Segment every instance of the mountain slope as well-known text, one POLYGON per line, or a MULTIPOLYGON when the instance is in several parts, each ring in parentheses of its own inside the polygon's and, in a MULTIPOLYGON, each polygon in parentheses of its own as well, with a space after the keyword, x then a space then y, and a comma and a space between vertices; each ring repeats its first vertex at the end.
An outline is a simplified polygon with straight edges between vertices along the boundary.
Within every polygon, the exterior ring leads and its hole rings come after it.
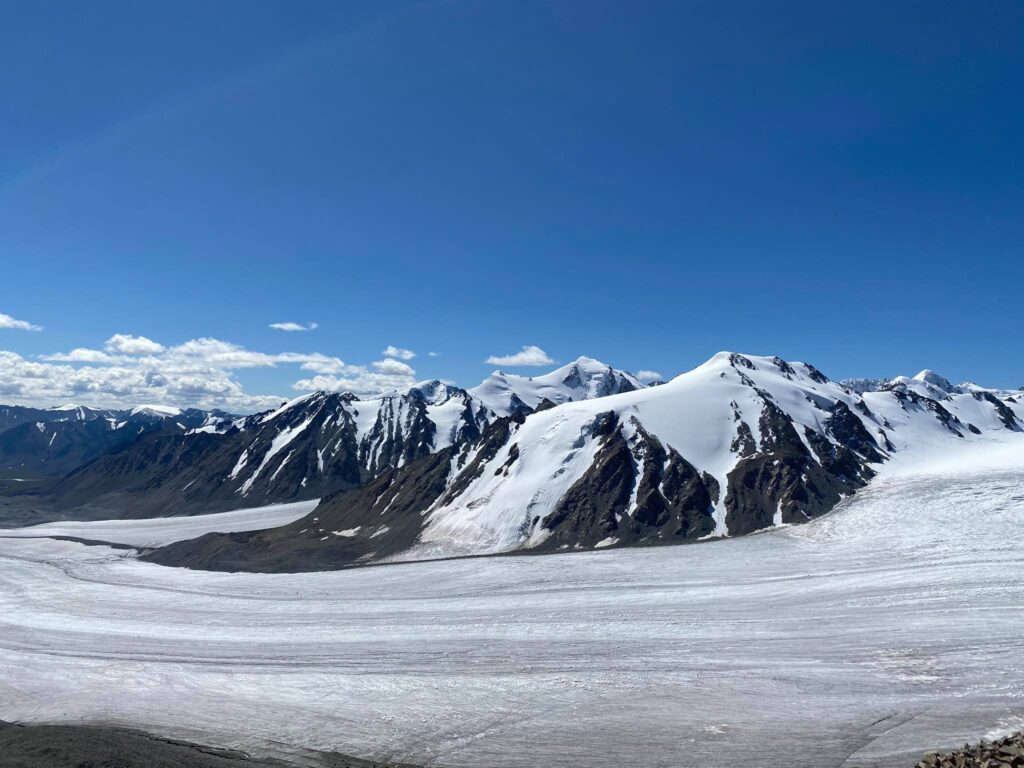
MULTIPOLYGON (((467 445, 478 439, 485 428, 500 416, 478 394, 435 380, 365 401, 351 395, 319 392, 292 400, 271 412, 194 428, 186 434, 148 437, 78 469, 55 486, 56 508, 69 515, 76 510, 107 510, 110 515, 187 514, 202 511, 317 498, 361 485, 373 477, 454 445, 467 445), (202 433, 209 436, 194 446, 190 442, 202 433)), ((634 378, 596 361, 584 358, 537 379, 509 378, 524 399, 508 412, 529 412, 547 398, 548 403, 593 397, 641 386, 634 378)))
POLYGON ((529 412, 535 409, 545 400, 557 405, 567 402, 591 399, 642 389, 644 385, 631 374, 613 368, 592 358, 581 357, 574 361, 542 376, 526 377, 496 371, 476 387, 469 390, 470 394, 500 416, 529 412))
POLYGON ((3 411, 17 420, 29 413, 34 413, 34 418, 0 432, 0 470, 18 474, 41 475, 62 475, 96 458, 133 442, 142 434, 155 431, 172 434, 207 425, 218 424, 230 419, 228 414, 220 412, 142 407, 128 411, 98 410, 76 405, 68 405, 50 409, 25 409, 18 407, 3 407, 3 411))
POLYGON ((330 496, 308 517, 282 529, 232 538, 213 535, 167 548, 151 556, 158 563, 230 569, 269 570, 333 567, 383 558, 412 559, 496 553, 523 549, 538 551, 677 543, 712 537, 741 535, 772 526, 802 522, 824 513, 870 480, 876 466, 896 451, 982 438, 993 431, 1019 430, 1023 409, 1019 402, 961 392, 940 402, 903 387, 861 395, 828 379, 811 365, 721 352, 703 365, 661 386, 578 402, 494 422, 475 442, 454 446, 379 477, 364 489, 330 496))
POLYGON ((493 415, 463 390, 438 382, 424 382, 406 391, 364 401, 350 395, 321 392, 298 398, 271 412, 238 419, 224 429, 223 424, 196 428, 184 434, 148 436, 123 450, 106 455, 68 475, 54 487, 57 509, 100 509, 137 516, 156 514, 179 514, 316 498, 360 485, 376 475, 451 445, 476 439, 493 415))

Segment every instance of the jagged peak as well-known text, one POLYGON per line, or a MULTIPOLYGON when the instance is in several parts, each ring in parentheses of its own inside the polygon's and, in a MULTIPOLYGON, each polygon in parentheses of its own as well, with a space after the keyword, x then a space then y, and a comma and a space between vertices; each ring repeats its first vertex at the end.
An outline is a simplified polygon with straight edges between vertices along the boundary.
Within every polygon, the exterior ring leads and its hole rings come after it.
POLYGON ((947 392, 951 392, 955 389, 949 380, 932 370, 928 369, 924 369, 914 376, 913 379, 933 386, 947 392))

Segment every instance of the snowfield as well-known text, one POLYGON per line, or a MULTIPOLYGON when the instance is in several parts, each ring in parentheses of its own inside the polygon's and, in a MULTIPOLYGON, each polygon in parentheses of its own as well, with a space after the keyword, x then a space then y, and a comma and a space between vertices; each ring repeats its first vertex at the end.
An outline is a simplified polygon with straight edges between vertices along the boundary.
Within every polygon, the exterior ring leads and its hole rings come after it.
POLYGON ((742 538, 679 547, 393 564, 347 571, 289 575, 224 574, 165 568, 133 560, 125 551, 37 538, 0 538, 0 720, 124 723, 211 744, 300 754, 303 748, 330 749, 361 756, 449 766, 838 767, 907 766, 920 752, 1024 726, 1024 434, 1007 432, 997 443, 962 442, 961 453, 900 451, 870 486, 821 519, 742 538))
POLYGON ((136 547, 157 547, 214 532, 228 532, 249 531, 285 525, 310 513, 319 503, 318 499, 281 504, 187 517, 153 518, 133 520, 64 521, 13 529, 0 529, 0 538, 10 537, 33 538, 58 536, 130 545, 136 547))

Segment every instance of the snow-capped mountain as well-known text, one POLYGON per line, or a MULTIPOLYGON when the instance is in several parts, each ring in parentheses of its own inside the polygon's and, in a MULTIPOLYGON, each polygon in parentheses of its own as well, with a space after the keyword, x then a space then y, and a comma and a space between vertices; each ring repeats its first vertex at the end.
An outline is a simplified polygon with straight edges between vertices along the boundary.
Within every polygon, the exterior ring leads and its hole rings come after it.
MULTIPOLYGON (((361 485, 377 475, 456 444, 466 446, 479 438, 483 430, 500 416, 476 390, 493 393, 490 380, 470 391, 436 380, 421 382, 410 388, 363 401, 350 394, 318 392, 291 400, 274 411, 234 420, 220 419, 190 427, 186 434, 150 436, 127 449, 100 458, 68 476, 55 488, 60 508, 83 507, 131 508, 131 514, 148 514, 153 510, 175 509, 177 513, 314 498, 361 485)), ((633 377, 586 357, 536 379, 507 377, 517 390, 515 412, 530 412, 547 398, 550 403, 596 397, 641 386, 633 377)), ((134 410, 133 419, 152 413, 152 407, 134 410)), ((162 414, 165 420, 181 420, 181 415, 162 414)), ((492 401, 502 408, 499 396, 492 401)))
POLYGON ((434 380, 371 400, 361 400, 349 394, 319 392, 291 400, 272 412, 197 426, 182 434, 146 436, 128 449, 102 457, 70 474, 55 487, 60 508, 105 506, 114 509, 130 506, 133 514, 148 514, 154 509, 175 509, 177 513, 313 498, 360 485, 373 476, 459 442, 474 441, 495 415, 461 389, 434 380))
POLYGON ((88 421, 99 418, 112 418, 116 412, 107 410, 100 410, 74 404, 68 404, 51 408, 36 408, 21 406, 12 406, 0 405, 0 433, 25 423, 36 422, 75 421, 88 421))
POLYGON ((1013 395, 1002 399, 988 393, 949 393, 941 402, 902 385, 862 394, 830 380, 810 364, 722 352, 703 365, 660 386, 564 404, 525 415, 517 412, 494 422, 474 441, 453 445, 377 477, 363 487, 325 499, 311 515, 289 526, 257 534, 211 536, 170 546, 152 556, 158 562, 224 569, 315 569, 384 558, 413 559, 530 550, 539 551, 675 543, 738 535, 815 518, 871 480, 878 466, 896 452, 964 440, 980 440, 992 432, 1021 431, 1024 406, 1013 395))
POLYGON ((34 409, 11 406, 0 407, 0 411, 12 425, 0 432, 0 469, 30 474, 61 475, 110 451, 118 449, 136 440, 141 434, 152 431, 183 432, 203 424, 215 424, 231 418, 227 413, 148 406, 127 410, 101 410, 73 404, 48 409, 34 409))
POLYGON ((567 402, 597 398, 645 388, 643 384, 631 374, 613 368, 599 361, 586 357, 580 358, 543 376, 526 377, 495 371, 479 385, 469 390, 470 394, 500 416, 508 416, 514 413, 522 413, 534 410, 545 400, 557 405, 567 402))

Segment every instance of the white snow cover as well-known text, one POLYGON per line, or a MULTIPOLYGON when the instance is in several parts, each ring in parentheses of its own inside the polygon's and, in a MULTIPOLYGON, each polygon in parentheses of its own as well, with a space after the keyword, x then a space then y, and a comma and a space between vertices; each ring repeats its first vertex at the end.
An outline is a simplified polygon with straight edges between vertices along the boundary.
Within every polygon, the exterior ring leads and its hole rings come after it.
POLYGON ((512 406, 513 395, 532 409, 545 398, 556 404, 600 397, 628 389, 642 389, 645 385, 630 373, 616 370, 597 360, 587 357, 580 358, 545 375, 534 377, 527 377, 496 371, 479 385, 468 391, 499 415, 506 416, 515 410, 512 406))
POLYGON ((416 563, 323 573, 280 575, 210 573, 150 565, 111 549, 43 539, 0 539, 0 721, 97 722, 139 727, 170 737, 308 760, 307 747, 380 760, 468 768, 601 768, 853 766, 896 768, 913 765, 922 753, 1024 726, 1024 547, 1024 435, 1005 431, 988 441, 956 439, 933 452, 898 451, 871 485, 822 519, 753 536, 690 546, 416 563))
POLYGON ((159 417, 177 416, 182 413, 182 409, 177 407, 155 404, 141 405, 136 407, 131 410, 131 415, 146 414, 153 415, 159 417))
MULTIPOLYGON (((983 441, 1005 429, 991 404, 980 401, 971 394, 947 394, 942 407, 964 422, 955 434, 924 404, 902 402, 893 392, 870 392, 863 397, 835 382, 821 380, 822 376, 803 363, 787 363, 778 358, 721 352, 702 365, 660 386, 594 399, 566 403, 556 408, 530 415, 489 465, 503 467, 514 445, 520 457, 503 472, 486 471, 452 502, 431 509, 421 543, 394 559, 420 559, 439 556, 492 553, 534 546, 544 540, 524 533, 534 519, 543 520, 561 497, 590 467, 598 446, 590 431, 599 414, 614 410, 626 431, 636 424, 680 453, 693 467, 716 478, 722 494, 713 508, 717 536, 728 535, 723 507, 728 475, 740 458, 733 444, 740 422, 747 424, 756 444, 760 445, 759 421, 767 399, 792 417, 802 438, 802 426, 824 435, 824 423, 834 402, 843 401, 878 441, 884 455, 888 439, 897 450, 983 441), (968 422, 983 431, 979 437, 968 430, 968 422), (871 414, 861 411, 866 403, 871 414)), ((922 375, 928 387, 939 377, 922 375)), ((1009 404, 1024 418, 1024 406, 1009 404)))
POLYGON ((130 520, 113 520, 56 522, 14 529, 0 529, 0 538, 37 538, 59 536, 145 547, 156 547, 214 532, 231 532, 256 530, 285 525, 306 515, 316 507, 319 499, 183 517, 173 517, 130 520))

